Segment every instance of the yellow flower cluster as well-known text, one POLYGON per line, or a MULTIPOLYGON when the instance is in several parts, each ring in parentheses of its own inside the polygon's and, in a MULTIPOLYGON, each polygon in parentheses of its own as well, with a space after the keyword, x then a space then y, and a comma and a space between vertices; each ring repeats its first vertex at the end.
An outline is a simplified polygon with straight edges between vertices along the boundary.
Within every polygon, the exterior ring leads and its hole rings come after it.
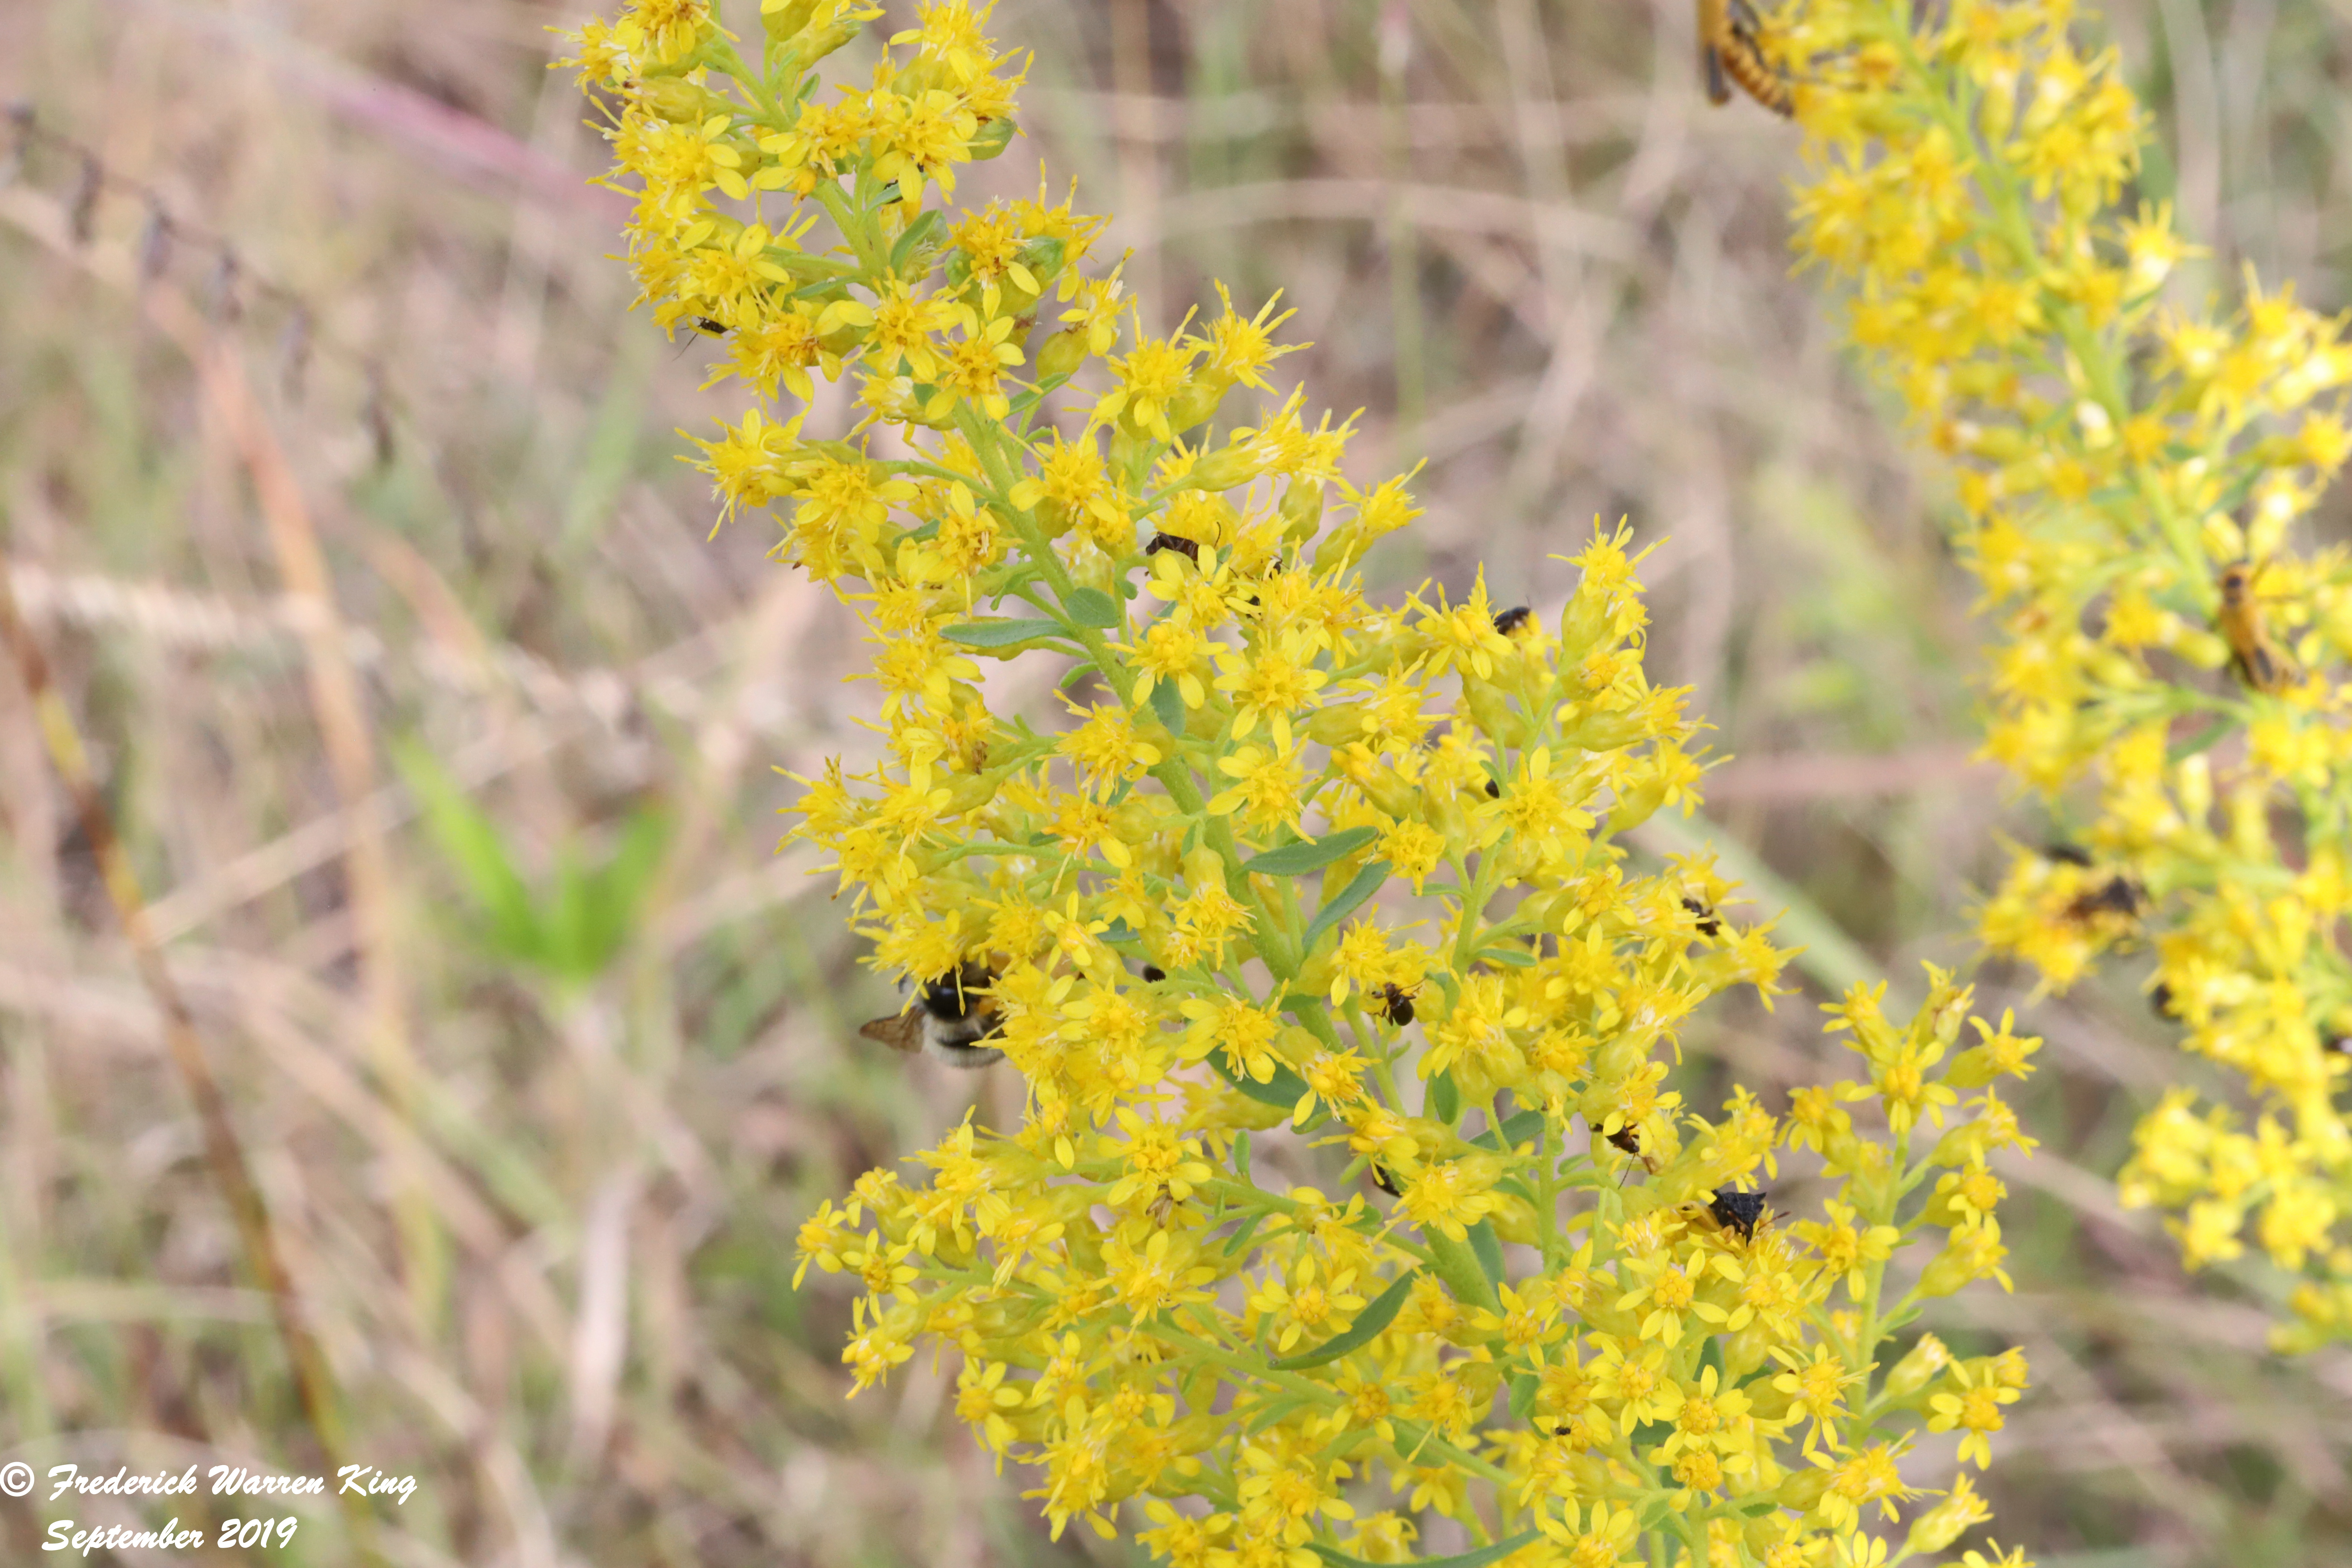
POLYGON ((629 256, 657 321, 715 335, 759 404, 700 450, 726 508, 772 508, 784 559, 833 585, 867 624, 884 758, 807 782, 793 833, 829 854, 881 967, 916 988, 909 1021, 952 1020, 963 1051, 1002 1052, 1027 1084, 1024 1125, 1008 1134, 965 1124, 920 1159, 926 1181, 875 1171, 802 1227, 802 1260, 863 1286, 845 1360, 863 1389, 925 1347, 960 1358, 956 1409, 989 1450, 1033 1468, 1053 1526, 1127 1527, 1180 1568, 1307 1568, 1409 1559, 1424 1530, 1472 1545, 1451 1567, 1603 1568, 1633 1559, 1791 1568, 1939 1558, 1987 1514, 1968 1479, 1913 1510, 1901 1458, 1927 1434, 1981 1465, 2026 1377, 2019 1352, 1961 1357, 1915 1327, 1925 1301, 2005 1274, 1992 1152, 2026 1144, 1995 1084, 2027 1073, 2037 1042, 1967 1020, 1969 993, 1937 972, 1916 1017, 1890 1022, 1866 987, 1833 1008, 1855 1075, 1801 1091, 1780 1118, 1743 1090, 1703 1116, 1673 1086, 1681 1020, 1731 986, 1773 995, 1784 952, 1723 910, 1731 890, 1703 856, 1636 876, 1619 840, 1656 811, 1695 803, 1694 721, 1642 671, 1643 607, 1624 531, 1596 531, 1555 625, 1474 592, 1371 604, 1354 574, 1367 548, 1415 516, 1402 479, 1359 490, 1339 474, 1348 426, 1307 423, 1297 394, 1214 433, 1227 395, 1267 388, 1276 306, 1150 337, 1108 273, 1082 269, 1100 223, 1044 200, 955 210, 957 168, 1006 146, 1017 70, 961 0, 924 5, 862 85, 825 89, 813 70, 877 10, 829 0, 765 0, 756 66, 701 4, 644 0, 576 40, 585 87, 608 98, 617 178, 637 199, 629 256), (1023 659, 1060 673, 1064 721, 992 711, 987 669, 1023 659), (816 376, 855 378, 859 418, 846 438, 803 434, 806 400, 816 376), (1787 1162, 1818 1200, 1780 1214, 1764 1188, 1787 1162))
POLYGON ((2188 251, 2163 208, 2115 211, 2147 133, 2112 50, 2086 55, 2072 37, 2073 0, 1962 0, 1924 14, 1904 0, 1791 0, 1769 23, 1778 58, 1797 79, 1811 169, 1795 199, 1801 254, 1852 282, 1852 336, 1956 470, 1959 545, 1999 622, 1988 752, 2047 798, 2063 827, 2048 849, 2021 848, 1980 918, 1989 949, 2026 958, 2060 988, 2110 950, 2152 948, 2151 1001, 2194 1050, 2243 1080, 2234 1103, 2208 1103, 2183 1089, 2144 1121, 2121 1185, 2126 1201, 2168 1207, 2190 1267, 2239 1255, 2248 1228, 2279 1267, 2306 1275, 2277 1342, 2298 1349, 2352 1333, 2352 1145, 2344 1106, 2352 984, 2342 944, 2352 740, 2337 665, 2352 648, 2352 563, 2341 549, 2297 554, 2290 534, 2352 447, 2336 390, 2352 379, 2352 347, 2331 321, 2249 278, 2242 307, 2226 321, 2167 304, 2166 279, 2188 251))

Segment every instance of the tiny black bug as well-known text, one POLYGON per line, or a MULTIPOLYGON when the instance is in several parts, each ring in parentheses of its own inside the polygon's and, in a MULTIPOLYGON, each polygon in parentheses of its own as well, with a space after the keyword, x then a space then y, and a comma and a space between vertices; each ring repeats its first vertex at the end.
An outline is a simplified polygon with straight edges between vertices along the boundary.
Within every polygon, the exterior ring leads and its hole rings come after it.
POLYGON ((1485 787, 1485 792, 1488 798, 1500 798, 1501 792, 1498 783, 1490 777, 1486 782, 1485 787))
POLYGON ((2158 1017, 2169 1020, 2179 1016, 2172 991, 2168 984, 2159 982, 2149 992, 2149 1006, 2158 1017))
POLYGON ((1199 543, 1193 540, 1159 531, 1148 544, 1144 552, 1148 556, 1164 550, 1177 552, 1197 563, 1199 556, 1199 543))
MULTIPOLYGON (((1627 1154, 1639 1156, 1641 1151, 1638 1135, 1633 1127, 1626 1126, 1612 1133, 1606 1134, 1606 1141, 1627 1154)), ((1591 1123, 1591 1130, 1595 1134, 1602 1133, 1602 1125, 1591 1123)))
POLYGON ((1153 964, 1147 963, 1141 967, 1141 978, 1148 984, 1155 984, 1166 979, 1165 972, 1153 964))
POLYGON ((1494 617, 1494 626, 1497 632, 1507 637, 1513 635, 1531 620, 1531 607, 1521 605, 1504 610, 1494 617))
POLYGON ((1374 1183, 1380 1189, 1392 1197, 1402 1198, 1402 1190, 1388 1172, 1376 1162, 1370 1162, 1367 1169, 1374 1183))
POLYGON ((1696 922, 1697 931, 1709 937, 1719 935, 1721 923, 1714 910, 1700 900, 1685 896, 1681 900, 1682 907, 1698 918, 1696 922))
POLYGON ((1391 982, 1383 985, 1380 994, 1381 1014, 1389 1023, 1401 1026, 1411 1024, 1415 1016, 1412 995, 1391 982))
POLYGON ((1752 1241, 1756 1229, 1767 1212, 1766 1194, 1761 1191, 1751 1193, 1727 1187, 1715 1190, 1708 1211, 1722 1227, 1738 1233, 1743 1241, 1752 1241))
POLYGON ((2090 855, 2079 847, 2063 842, 2053 842, 2044 847, 2043 855, 2051 861, 2088 868, 2093 863, 2090 855))

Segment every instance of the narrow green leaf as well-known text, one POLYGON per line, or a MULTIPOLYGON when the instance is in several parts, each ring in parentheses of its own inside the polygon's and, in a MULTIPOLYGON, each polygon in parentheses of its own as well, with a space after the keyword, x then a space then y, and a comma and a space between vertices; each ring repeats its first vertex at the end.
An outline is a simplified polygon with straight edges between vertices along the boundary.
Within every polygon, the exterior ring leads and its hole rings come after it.
POLYGON ((1511 1374, 1508 1383, 1509 1396, 1508 1408, 1515 1418, 1525 1421, 1531 1419, 1539 1384, 1536 1374, 1526 1373, 1511 1374))
POLYGON ((1705 1341, 1698 1362, 1696 1372, 1701 1374, 1710 1365, 1716 1369, 1719 1380, 1723 1379, 1726 1371, 1721 1341, 1718 1337, 1711 1336, 1705 1341))
POLYGON ((1363 1309, 1348 1329, 1313 1350, 1272 1363, 1275 1370, 1286 1372, 1323 1365, 1367 1343, 1392 1321, 1407 1300, 1419 1271, 1416 1268, 1400 1276, 1363 1309))
POLYGON ((1322 868, 1371 841, 1377 835, 1377 829, 1367 826, 1345 830, 1317 840, 1302 840, 1262 853, 1244 861, 1244 869, 1254 874, 1271 876, 1297 876, 1322 868))
POLYGON ((1248 1216, 1224 1244, 1223 1255, 1229 1258, 1234 1256, 1245 1245, 1266 1216, 1265 1210, 1248 1216))
POLYGON ((1059 624, 1050 620, 1032 618, 1013 619, 981 619, 948 626, 944 634, 947 639, 967 646, 981 647, 1003 647, 1047 637, 1068 639, 1068 635, 1059 624))
POLYGON ((1505 1261, 1499 1240, 1489 1220, 1482 1218, 1477 1224, 1468 1228, 1468 1237, 1471 1247, 1489 1281, 1499 1288, 1507 1282, 1505 1261))
POLYGON ((1077 587, 1063 600, 1063 607, 1072 620, 1082 626, 1105 629, 1118 627, 1123 625, 1123 615, 1118 602, 1101 590, 1090 587, 1077 587))
POLYGON ((1150 703, 1155 715, 1172 736, 1180 737, 1184 733, 1186 710, 1181 691, 1173 681, 1161 679, 1155 682, 1150 694, 1150 703))
POLYGON ((1309 925, 1302 939, 1301 955, 1311 954, 1323 936, 1333 929, 1339 921, 1371 897, 1389 878, 1391 869, 1385 860, 1375 860, 1367 864, 1345 888, 1325 904, 1309 925))
POLYGON ((411 742, 394 747, 394 762, 421 804, 426 830, 456 872, 487 926, 487 940, 500 957, 521 962, 535 962, 541 946, 541 921, 533 897, 508 855, 498 825, 460 789, 423 745, 411 742))
POLYGON ((1524 946, 1504 945, 1482 950, 1476 956, 1477 961, 1517 968, 1532 968, 1538 962, 1536 954, 1524 946))
POLYGON ((1269 1081, 1262 1084, 1245 1074, 1236 1072, 1227 1062, 1223 1049, 1212 1051, 1206 1058, 1216 1071, 1247 1097, 1267 1105, 1277 1107, 1286 1112, 1294 1110, 1298 1101, 1307 1091, 1307 1085, 1292 1070, 1277 1064, 1269 1081))
POLYGON ((1423 1113, 1451 1125, 1460 1114, 1460 1100, 1459 1091, 1449 1072, 1441 1072, 1427 1080, 1423 1113))
MULTIPOLYGON (((1530 1529, 1475 1551, 1451 1557, 1416 1560, 1389 1568, 1482 1568, 1510 1555, 1538 1538, 1539 1531, 1530 1529)), ((1381 1568, 1363 1560, 1348 1556, 1320 1543, 1309 1542, 1309 1548, 1333 1568, 1381 1568)))
POLYGON ((1474 1144, 1498 1152, 1505 1152, 1519 1143, 1533 1139, 1544 1122, 1544 1113, 1537 1109, 1520 1111, 1504 1120, 1498 1128, 1492 1128, 1469 1141, 1474 1144))
POLYGON ((2190 738, 2167 747, 2167 763, 2176 763, 2210 749, 2237 727, 2237 720, 2224 715, 2190 738))
POLYGON ((1250 1134, 1246 1129, 1235 1132, 1233 1143, 1233 1165, 1235 1173, 1244 1184, 1250 1182, 1251 1158, 1250 1134))

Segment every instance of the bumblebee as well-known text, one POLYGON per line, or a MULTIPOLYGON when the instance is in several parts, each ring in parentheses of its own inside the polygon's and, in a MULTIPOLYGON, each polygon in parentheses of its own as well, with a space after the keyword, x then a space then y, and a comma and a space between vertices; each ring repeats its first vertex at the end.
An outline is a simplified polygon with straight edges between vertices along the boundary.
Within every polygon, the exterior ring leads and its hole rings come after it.
POLYGON ((1411 1024, 1414 1018, 1413 993, 1407 992, 1391 982, 1383 985, 1379 994, 1381 1014, 1391 1024, 1401 1026, 1411 1024))
POLYGON ((1719 106, 1729 102, 1734 84, 1764 108, 1785 118, 1794 116, 1794 92, 1784 70, 1768 58, 1762 47, 1762 24, 1747 0, 1698 0, 1698 30, 1701 62, 1710 102, 1719 106))
POLYGON ((996 976, 988 964, 968 960, 955 972, 919 985, 903 1012, 872 1020, 860 1026, 861 1037, 876 1040, 908 1054, 924 1054, 959 1068, 982 1068, 1002 1059, 1003 1050, 982 1044, 1002 1032, 1003 1014, 987 992, 996 976))
POLYGON ((1683 908, 1696 917, 1696 928, 1703 934, 1711 938, 1719 935, 1721 929, 1720 918, 1715 910, 1699 900, 1685 895, 1680 901, 1683 908))
POLYGON ((2216 628, 2231 648, 2233 668, 2248 689, 2273 695, 2299 683, 2301 675, 2294 661, 2272 643, 2253 584, 2258 572, 2249 562, 2240 562, 2224 568, 2218 582, 2222 600, 2216 618, 2216 628))
POLYGON ((1521 605, 1504 610, 1494 617, 1494 626, 1496 632, 1506 637, 1512 636, 1530 622, 1533 613, 1529 606, 1521 605))

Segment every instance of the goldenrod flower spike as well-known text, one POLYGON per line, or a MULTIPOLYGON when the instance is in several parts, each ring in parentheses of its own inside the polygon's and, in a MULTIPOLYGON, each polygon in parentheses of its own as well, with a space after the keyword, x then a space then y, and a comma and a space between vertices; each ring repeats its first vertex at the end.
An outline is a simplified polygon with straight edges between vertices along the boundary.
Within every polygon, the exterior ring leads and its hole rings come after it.
POLYGON ((1800 253, 1849 285, 1854 343, 1908 405, 1916 429, 1950 460, 1962 547, 1997 626, 1986 752, 2053 802, 2093 797, 2088 817, 2048 848, 2020 847, 1979 915, 1985 946, 2036 964, 2047 988, 2064 989, 2111 952, 2153 954, 2152 1003, 2189 1049, 2231 1069, 2242 1090, 2216 1104, 2177 1094, 2142 1123, 2122 1196, 2168 1209, 2190 1268, 2260 1250, 2305 1279, 2273 1340, 2287 1350, 2352 1336, 2352 1125, 2343 1041, 2352 1031, 2352 970, 2335 933, 2352 897, 2344 824, 2352 820, 2351 556, 2298 540, 2299 524, 2352 451, 2343 392, 2352 374, 2344 320, 2323 318, 2247 273, 2239 308, 2221 319, 2167 303, 2165 279, 2191 247, 2172 232, 2169 207, 2117 208, 2147 129, 2113 53, 2079 44, 2077 9, 2058 0, 1975 0, 1926 16, 1903 0, 1790 0, 1763 20, 1790 58, 1816 61, 1823 88, 1801 96, 1810 171, 1795 200, 1800 253))
POLYGON ((1365 598, 1356 564, 1417 514, 1403 476, 1360 488, 1342 477, 1350 424, 1308 414, 1298 390, 1238 409, 1285 353, 1275 300, 1154 335, 1091 253, 1102 222, 1040 200, 954 209, 959 170, 1010 142, 1019 65, 984 36, 985 8, 929 4, 862 82, 813 78, 873 7, 768 0, 758 34, 730 35, 693 0, 648 0, 579 39, 583 75, 614 98, 614 182, 637 195, 627 253, 656 321, 713 329, 746 411, 698 448, 724 515, 772 514, 781 559, 831 584, 867 627, 878 761, 805 779, 791 835, 824 851, 879 968, 928 988, 984 973, 989 1046, 1024 1080, 1019 1128, 957 1127, 908 1181, 873 1172, 801 1227, 801 1262, 861 1286, 845 1362, 863 1390, 928 1345, 961 1357, 955 1409, 992 1454, 1026 1468, 1053 1528, 1126 1529, 1180 1568, 1295 1568, 1409 1559, 1429 1514, 1456 1520, 1492 1560, 1601 1568, 1667 1536, 1690 1562, 1886 1562, 1906 1539, 1948 1544, 1983 1515, 1964 1486, 1906 1526, 1896 1456, 1916 1440, 1981 1454, 2005 1404, 1984 1368, 1904 1355, 1920 1297, 1999 1274, 1993 1150, 2020 1142, 1993 1083, 2029 1071, 2033 1043, 2003 1027, 1959 1048, 1969 993, 1937 973, 1916 1020, 1850 999, 1853 1079, 1821 1086, 1784 1121, 1748 1094, 1694 1109, 1672 1079, 1682 1021, 1727 988, 1774 994, 1784 953, 1702 855, 1636 876, 1619 837, 1658 811, 1696 805, 1698 724, 1642 669, 1644 610, 1628 529, 1596 529, 1559 616, 1426 589, 1397 605, 1365 598), (1091 676, 1055 712, 1009 716, 992 708, 991 665, 1020 658, 1091 676), (1828 1176, 1822 1207, 1780 1215, 1766 1187, 1785 1163, 1828 1176), (851 430, 808 428, 815 382, 856 383, 851 430))

